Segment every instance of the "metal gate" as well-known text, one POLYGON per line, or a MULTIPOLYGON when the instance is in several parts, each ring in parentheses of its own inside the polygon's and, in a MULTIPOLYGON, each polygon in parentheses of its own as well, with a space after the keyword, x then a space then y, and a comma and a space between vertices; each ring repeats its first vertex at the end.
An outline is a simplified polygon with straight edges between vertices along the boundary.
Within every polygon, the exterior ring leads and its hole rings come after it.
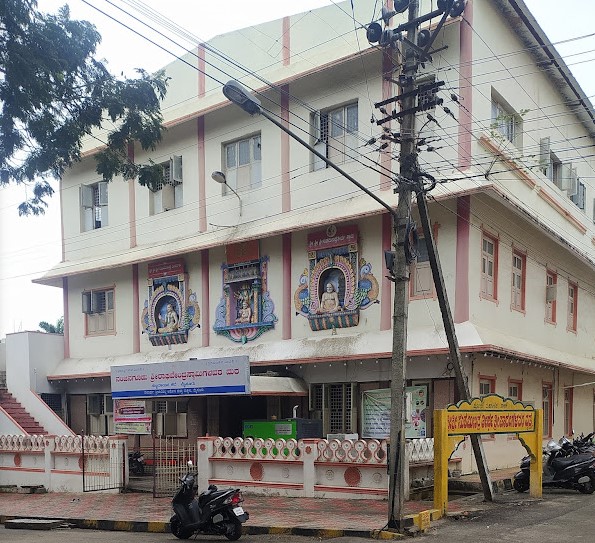
POLYGON ((125 443, 119 444, 105 436, 82 435, 82 466, 83 492, 118 489, 122 491, 125 483, 126 455, 125 443))
POLYGON ((189 442, 186 440, 167 437, 155 437, 153 439, 153 445, 152 450, 148 451, 144 450, 145 458, 145 467, 147 471, 151 471, 153 476, 153 497, 171 497, 179 485, 179 479, 188 472, 188 468, 187 461, 192 460, 196 471, 197 462, 197 453, 196 442, 189 442))

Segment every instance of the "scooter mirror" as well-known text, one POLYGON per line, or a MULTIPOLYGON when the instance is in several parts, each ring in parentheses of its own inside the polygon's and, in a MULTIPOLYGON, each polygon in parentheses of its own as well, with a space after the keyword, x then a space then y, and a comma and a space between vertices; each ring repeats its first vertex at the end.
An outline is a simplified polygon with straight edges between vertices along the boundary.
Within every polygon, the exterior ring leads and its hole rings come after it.
POLYGON ((187 464, 190 469, 193 465, 193 464, 192 460, 188 460, 187 464))

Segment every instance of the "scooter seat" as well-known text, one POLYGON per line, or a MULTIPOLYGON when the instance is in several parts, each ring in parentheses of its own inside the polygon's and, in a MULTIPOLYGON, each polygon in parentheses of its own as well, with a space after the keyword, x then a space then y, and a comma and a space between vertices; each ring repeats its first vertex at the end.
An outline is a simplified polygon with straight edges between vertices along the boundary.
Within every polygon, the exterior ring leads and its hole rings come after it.
POLYGON ((592 455, 588 454, 579 454, 577 455, 573 455, 568 457, 564 457, 556 458, 551 462, 551 465, 554 469, 559 470, 564 469, 570 466, 579 464, 583 462, 587 462, 594 459, 592 455))

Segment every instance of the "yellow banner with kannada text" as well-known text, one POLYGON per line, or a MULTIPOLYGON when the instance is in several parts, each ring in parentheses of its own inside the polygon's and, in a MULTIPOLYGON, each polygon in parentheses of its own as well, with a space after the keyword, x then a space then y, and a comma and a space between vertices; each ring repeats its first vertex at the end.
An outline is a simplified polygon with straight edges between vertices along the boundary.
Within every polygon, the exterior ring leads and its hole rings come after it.
POLYGON ((535 411, 511 410, 499 410, 495 411, 448 411, 447 415, 448 425, 448 435, 482 434, 515 433, 533 432, 535 428, 535 411))

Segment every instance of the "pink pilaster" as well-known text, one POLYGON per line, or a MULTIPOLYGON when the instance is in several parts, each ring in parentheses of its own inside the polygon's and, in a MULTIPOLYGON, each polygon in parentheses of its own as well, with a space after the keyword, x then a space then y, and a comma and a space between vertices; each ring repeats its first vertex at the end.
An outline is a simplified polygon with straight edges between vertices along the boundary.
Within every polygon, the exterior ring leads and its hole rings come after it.
POLYGON ((62 280, 63 296, 63 331, 64 353, 64 358, 70 358, 69 325, 69 307, 68 302, 69 298, 68 289, 68 278, 63 276, 62 280))
POLYGON ((456 252, 456 269, 454 322, 458 323, 469 321, 469 258, 470 236, 470 196, 462 196, 457 199, 457 229, 456 252))
POLYGON ((205 123, 204 116, 197 117, 198 167, 199 200, 199 231, 203 232, 207 230, 206 203, 206 184, 205 161, 206 157, 205 148, 205 123))
POLYGON ((205 49, 204 44, 199 44, 198 49, 198 97, 204 97, 206 90, 206 81, 205 70, 206 66, 205 57, 205 49))
POLYGON ((133 353, 140 353, 140 313, 139 290, 139 281, 138 264, 132 264, 132 289, 133 291, 132 308, 133 353))
POLYGON ((210 296, 209 273, 209 253, 208 249, 201 250, 201 285, 202 293, 201 316, 202 343, 202 347, 206 347, 209 346, 209 341, 210 321, 209 316, 210 296))
MULTIPOLYGON (((136 247, 137 243, 136 220, 136 208, 135 204, 136 186, 136 179, 132 179, 128 181, 129 203, 129 242, 130 248, 136 247)), ((135 159, 134 146, 133 142, 128 144, 128 160, 133 163, 135 159)))
POLYGON ((282 265, 283 281, 282 285, 283 293, 283 304, 282 313, 283 317, 282 332, 282 338, 285 340, 291 339, 292 335, 291 319, 292 313, 292 298, 291 291, 292 287, 291 282, 291 269, 292 261, 291 257, 292 245, 292 240, 291 233, 285 233, 282 237, 282 265))
POLYGON ((282 49, 283 65, 286 66, 290 64, 290 52, 291 54, 290 43, 291 32, 290 27, 290 17, 284 17, 282 23, 282 30, 283 34, 282 39, 282 49))
MULTIPOLYGON (((290 148, 289 135, 285 132, 281 132, 281 168, 282 190, 282 212, 287 212, 291 210, 291 199, 290 172, 290 148)), ((289 129, 289 86, 284 84, 281 88, 281 121, 283 125, 289 129)))
POLYGON ((387 277, 384 260, 384 251, 388 251, 392 250, 392 217, 387 213, 383 213, 382 218, 382 269, 377 272, 376 275, 380 274, 382 276, 381 283, 381 305, 380 330, 387 330, 391 329, 392 323, 392 283, 387 277))
POLYGON ((460 26, 459 96, 463 107, 459 107, 458 118, 459 118, 458 137, 458 167, 463 170, 468 169, 471 165, 472 121, 472 104, 473 76, 472 69, 473 51, 472 47, 473 37, 473 0, 468 0, 460 26))

